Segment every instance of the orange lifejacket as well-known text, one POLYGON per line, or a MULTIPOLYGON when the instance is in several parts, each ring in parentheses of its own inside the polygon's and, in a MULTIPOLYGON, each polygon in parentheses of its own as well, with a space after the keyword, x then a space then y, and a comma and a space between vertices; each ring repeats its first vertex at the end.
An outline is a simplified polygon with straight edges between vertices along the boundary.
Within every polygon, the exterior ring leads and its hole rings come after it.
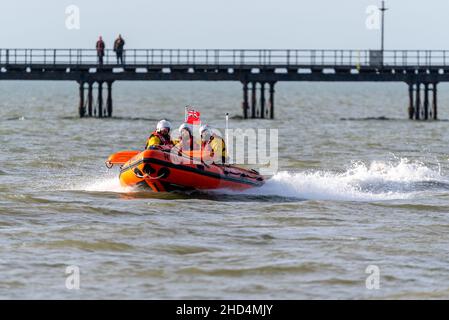
POLYGON ((157 145, 165 146, 169 146, 171 147, 173 146, 173 142, 171 140, 169 136, 168 137, 163 135, 156 131, 153 131, 147 141, 146 148, 148 148, 150 140, 155 137, 156 138, 160 141, 159 142, 157 145))

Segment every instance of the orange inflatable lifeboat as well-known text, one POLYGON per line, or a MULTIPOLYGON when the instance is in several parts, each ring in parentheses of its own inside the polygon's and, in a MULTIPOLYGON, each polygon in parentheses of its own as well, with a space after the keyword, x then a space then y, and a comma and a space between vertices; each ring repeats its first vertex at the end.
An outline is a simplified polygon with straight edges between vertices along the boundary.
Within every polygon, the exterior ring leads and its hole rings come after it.
POLYGON ((109 168, 116 164, 121 165, 119 178, 122 186, 149 188, 156 192, 161 192, 179 190, 202 190, 221 189, 242 190, 254 187, 258 187, 264 184, 264 179, 257 171, 240 168, 232 165, 212 164, 207 164, 198 153, 200 151, 194 151, 188 154, 172 152, 168 149, 161 148, 141 151, 136 151, 120 152, 110 156, 106 163, 109 168))

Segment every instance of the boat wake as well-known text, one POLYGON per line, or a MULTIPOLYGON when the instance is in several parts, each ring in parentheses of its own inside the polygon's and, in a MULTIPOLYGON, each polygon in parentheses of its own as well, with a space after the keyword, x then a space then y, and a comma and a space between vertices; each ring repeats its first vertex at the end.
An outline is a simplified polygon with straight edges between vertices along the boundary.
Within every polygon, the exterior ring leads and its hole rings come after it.
POLYGON ((98 192, 123 193, 133 192, 132 188, 121 187, 117 172, 113 171, 108 171, 93 182, 92 179, 87 180, 82 178, 77 181, 73 182, 73 181, 63 189, 73 191, 98 192))
POLYGON ((250 196, 273 196, 287 198, 295 198, 307 200, 329 200, 352 201, 377 201, 401 199, 407 199, 426 191, 449 190, 449 180, 440 174, 440 169, 434 170, 419 162, 411 162, 406 159, 398 159, 394 161, 374 161, 368 164, 361 162, 353 162, 347 170, 342 172, 336 172, 317 170, 301 172, 279 172, 270 179, 261 188, 246 190, 244 194, 250 196))
MULTIPOLYGON (((424 192, 442 190, 449 190, 449 179, 442 175, 439 168, 433 169, 420 162, 412 161, 403 158, 390 161, 374 161, 370 163, 358 162, 351 163, 347 170, 341 171, 310 170, 299 172, 281 171, 272 177, 261 187, 238 192, 227 190, 218 190, 207 192, 191 192, 186 195, 190 197, 215 199, 219 201, 270 201, 323 200, 346 201, 381 201, 413 198, 424 192)), ((135 193, 138 198, 142 197, 141 193, 135 189, 122 187, 116 174, 111 172, 107 176, 94 182, 80 183, 70 189, 74 190, 92 192, 135 193)), ((183 193, 179 197, 187 196, 183 193)), ((152 193, 151 198, 157 196, 152 193)))
POLYGON ((121 186, 119 180, 117 176, 109 178, 107 178, 98 180, 98 181, 87 184, 83 187, 82 186, 83 191, 96 192, 110 192, 119 193, 130 192, 134 191, 130 188, 126 188, 121 186))

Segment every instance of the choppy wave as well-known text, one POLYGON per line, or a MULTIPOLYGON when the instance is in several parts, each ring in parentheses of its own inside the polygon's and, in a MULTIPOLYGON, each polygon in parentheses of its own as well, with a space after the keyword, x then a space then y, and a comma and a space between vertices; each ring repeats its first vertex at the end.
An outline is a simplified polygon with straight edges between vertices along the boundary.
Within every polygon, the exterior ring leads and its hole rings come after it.
POLYGON ((134 250, 133 246, 129 245, 129 244, 111 241, 104 241, 106 240, 98 241, 94 241, 72 240, 59 240, 55 241, 50 241, 39 245, 44 246, 48 248, 74 248, 82 250, 91 251, 125 251, 134 250))

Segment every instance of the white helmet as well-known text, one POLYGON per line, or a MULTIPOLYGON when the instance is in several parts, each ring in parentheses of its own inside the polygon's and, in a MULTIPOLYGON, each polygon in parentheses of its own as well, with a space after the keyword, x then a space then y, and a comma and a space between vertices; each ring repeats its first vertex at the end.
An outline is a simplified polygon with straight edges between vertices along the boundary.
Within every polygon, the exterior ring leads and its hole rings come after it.
POLYGON ((206 124, 205 125, 201 125, 199 128, 199 130, 200 134, 207 130, 208 131, 210 131, 210 127, 206 124))
POLYGON ((200 126, 199 130, 201 137, 202 141, 208 141, 210 138, 212 134, 212 130, 211 130, 210 126, 206 125, 201 125, 203 126, 200 126))
POLYGON ((193 129, 191 125, 187 123, 183 123, 179 128, 179 133, 181 133, 183 129, 186 129, 192 136, 193 132, 193 129))
POLYGON ((170 132, 171 128, 171 123, 169 121, 165 120, 162 120, 158 122, 157 126, 156 131, 159 132, 163 129, 164 129, 164 128, 169 130, 170 132))

